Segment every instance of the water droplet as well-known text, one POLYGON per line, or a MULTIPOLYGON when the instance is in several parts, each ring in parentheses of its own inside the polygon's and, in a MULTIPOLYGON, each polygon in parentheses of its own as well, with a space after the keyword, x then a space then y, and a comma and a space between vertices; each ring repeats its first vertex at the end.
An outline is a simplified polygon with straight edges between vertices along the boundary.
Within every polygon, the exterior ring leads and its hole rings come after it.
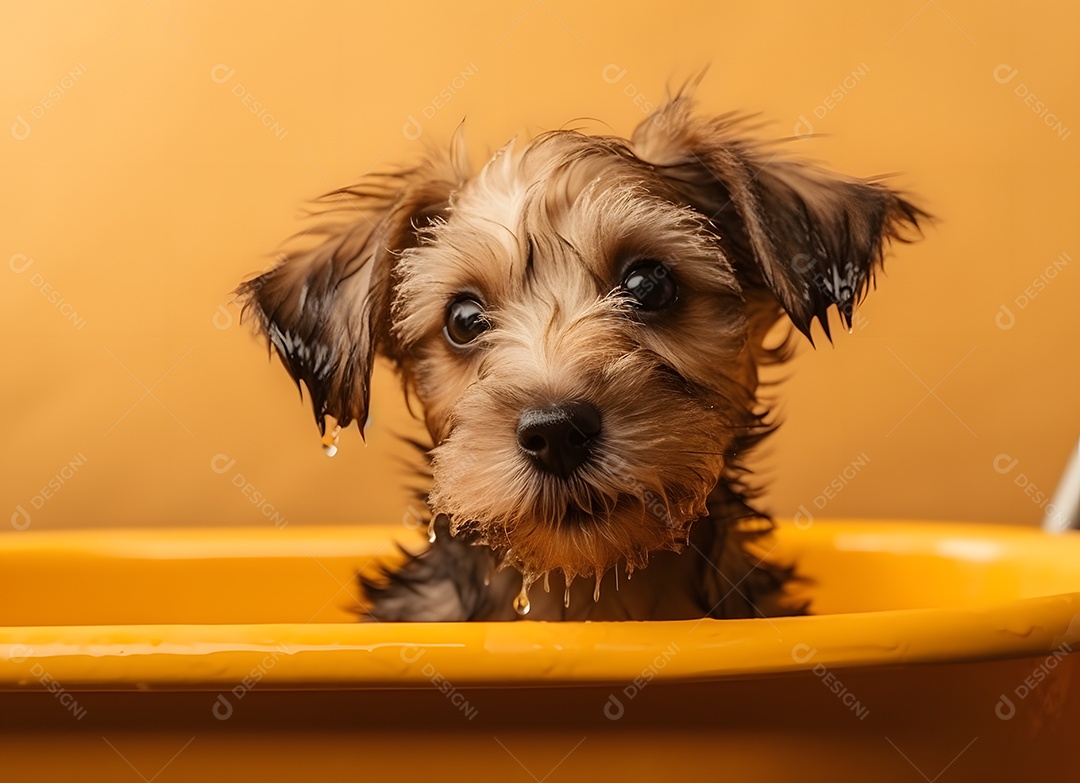
POLYGON ((429 543, 435 543, 436 537, 435 522, 436 518, 434 516, 429 520, 428 527, 428 537, 429 543))
POLYGON ((491 575, 490 571, 485 573, 483 581, 485 587, 490 586, 491 579, 491 575))
POLYGON ((602 573, 598 571, 596 575, 596 578, 593 596, 594 603, 598 602, 600 597, 601 582, 602 578, 602 573))
POLYGON ((514 600, 513 607, 516 613, 520 616, 524 616, 528 614, 531 608, 530 602, 528 596, 528 584, 523 580, 521 590, 514 600))
POLYGON ((564 607, 568 609, 570 608, 571 598, 571 582, 567 580, 564 595, 564 607))
POLYGON ((322 448, 327 457, 331 457, 335 456, 338 450, 338 443, 341 427, 336 425, 333 429, 328 431, 326 435, 322 438, 322 448))
POLYGON ((545 593, 550 593, 550 586, 549 581, 550 571, 546 572, 545 571, 543 585, 545 593))

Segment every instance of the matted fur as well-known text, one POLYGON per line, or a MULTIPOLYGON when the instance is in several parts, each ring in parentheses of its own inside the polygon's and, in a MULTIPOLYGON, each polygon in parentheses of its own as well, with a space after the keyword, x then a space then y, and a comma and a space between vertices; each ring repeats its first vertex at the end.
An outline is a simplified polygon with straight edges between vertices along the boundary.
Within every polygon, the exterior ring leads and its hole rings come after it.
MULTIPOLYGON (((377 352, 391 359, 420 403, 432 439, 430 508, 441 535, 429 552, 365 587, 377 619, 506 619, 518 588, 554 574, 570 601, 575 576, 593 577, 599 599, 585 617, 750 616, 767 600, 779 612, 776 593, 789 572, 765 564, 748 549, 770 528, 766 517, 749 506, 744 454, 769 431, 766 408, 758 398, 758 366, 784 358, 784 349, 766 346, 766 333, 784 314, 807 337, 816 318, 828 334, 827 310, 835 304, 847 326, 891 239, 901 239, 925 214, 879 181, 847 178, 775 154, 746 136, 737 117, 696 117, 688 95, 679 95, 640 126, 630 141, 563 130, 507 145, 473 176, 460 152, 338 193, 355 205, 359 216, 332 229, 325 243, 242 285, 239 292, 293 377, 308 386, 320 428, 327 416, 364 425, 372 360, 377 352), (542 473, 516 443, 515 430, 523 410, 582 400, 599 410, 603 425, 586 462, 566 480, 542 473), (642 313, 620 286, 631 266, 645 259, 662 262, 678 286, 678 301, 669 309, 642 313), (452 345, 443 333, 449 304, 465 295, 482 303, 489 329, 466 347, 452 345), (601 585, 635 569, 646 569, 613 597, 601 585)), ((556 601, 539 600, 533 618, 575 617, 556 601)))

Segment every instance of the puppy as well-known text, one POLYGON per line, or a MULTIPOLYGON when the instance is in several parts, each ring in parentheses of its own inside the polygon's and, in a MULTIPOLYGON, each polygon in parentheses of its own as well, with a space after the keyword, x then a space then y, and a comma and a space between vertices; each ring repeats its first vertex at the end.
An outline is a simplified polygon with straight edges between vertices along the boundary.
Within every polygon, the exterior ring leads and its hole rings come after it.
POLYGON ((748 138, 745 118, 697 116, 683 91, 641 124, 629 140, 562 130, 503 146, 478 173, 470 168, 459 137, 449 153, 331 194, 349 207, 322 242, 243 284, 236 291, 293 378, 307 387, 320 430, 366 422, 372 362, 383 355, 401 375, 407 397, 419 400, 430 437, 430 548, 375 576, 360 578, 371 619, 385 621, 688 619, 772 615, 801 611, 784 589, 793 569, 769 561, 771 520, 753 506, 746 455, 774 426, 759 395, 759 368, 788 358, 793 327, 809 339, 815 318, 829 336, 828 310, 834 305, 847 329, 891 240, 909 241, 927 214, 881 182, 840 176, 784 157, 748 138), (780 319, 788 320, 787 339, 766 338, 780 319))

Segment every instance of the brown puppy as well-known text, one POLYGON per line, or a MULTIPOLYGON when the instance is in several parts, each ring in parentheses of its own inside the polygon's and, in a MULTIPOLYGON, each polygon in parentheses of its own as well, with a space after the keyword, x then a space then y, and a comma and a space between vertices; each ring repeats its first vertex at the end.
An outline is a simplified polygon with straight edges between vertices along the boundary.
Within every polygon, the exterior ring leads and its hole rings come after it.
POLYGON ((926 214, 878 181, 842 177, 783 157, 747 139, 738 118, 694 116, 688 95, 680 95, 639 126, 629 141, 559 130, 502 149, 476 174, 459 148, 398 174, 375 176, 337 194, 356 208, 315 248, 295 255, 237 290, 294 379, 307 385, 321 430, 330 415, 342 426, 366 421, 371 366, 377 353, 389 358, 421 405, 430 436, 432 548, 381 579, 363 581, 374 619, 388 620, 544 619, 660 619, 749 616, 787 612, 781 587, 791 571, 766 564, 767 546, 750 551, 770 529, 769 519, 749 506, 744 454, 771 429, 758 394, 760 365, 784 361, 788 343, 767 347, 766 334, 783 315, 808 338, 815 318, 828 333, 827 310, 835 304, 847 327, 887 248, 926 214), (527 589, 539 578, 548 590, 527 589))

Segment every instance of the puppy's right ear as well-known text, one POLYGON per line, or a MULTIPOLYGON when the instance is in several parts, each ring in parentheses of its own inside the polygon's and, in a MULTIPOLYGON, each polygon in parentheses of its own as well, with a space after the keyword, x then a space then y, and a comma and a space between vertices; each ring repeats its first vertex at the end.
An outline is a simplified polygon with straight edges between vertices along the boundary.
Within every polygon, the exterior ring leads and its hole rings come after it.
POLYGON ((332 202, 327 214, 351 213, 348 220, 319 231, 326 238, 315 248, 287 256, 271 270, 241 284, 235 291, 243 305, 242 319, 250 313, 296 383, 307 386, 319 431, 325 435, 326 415, 333 416, 343 428, 355 420, 362 433, 367 417, 370 377, 376 351, 387 351, 394 266, 401 252, 419 243, 419 231, 446 212, 451 194, 460 184, 455 167, 449 161, 430 162, 400 174, 369 177, 357 186, 330 193, 322 201, 332 202))
POLYGON ((732 260, 744 289, 767 291, 784 310, 796 328, 812 341, 811 326, 815 318, 829 336, 828 310, 835 305, 844 324, 851 329, 854 309, 872 283, 890 241, 911 241, 929 215, 880 180, 848 177, 777 154, 745 135, 745 122, 731 115, 710 118, 693 115, 691 95, 682 92, 639 126, 632 137, 635 153, 662 174, 685 201, 709 220, 732 260))

